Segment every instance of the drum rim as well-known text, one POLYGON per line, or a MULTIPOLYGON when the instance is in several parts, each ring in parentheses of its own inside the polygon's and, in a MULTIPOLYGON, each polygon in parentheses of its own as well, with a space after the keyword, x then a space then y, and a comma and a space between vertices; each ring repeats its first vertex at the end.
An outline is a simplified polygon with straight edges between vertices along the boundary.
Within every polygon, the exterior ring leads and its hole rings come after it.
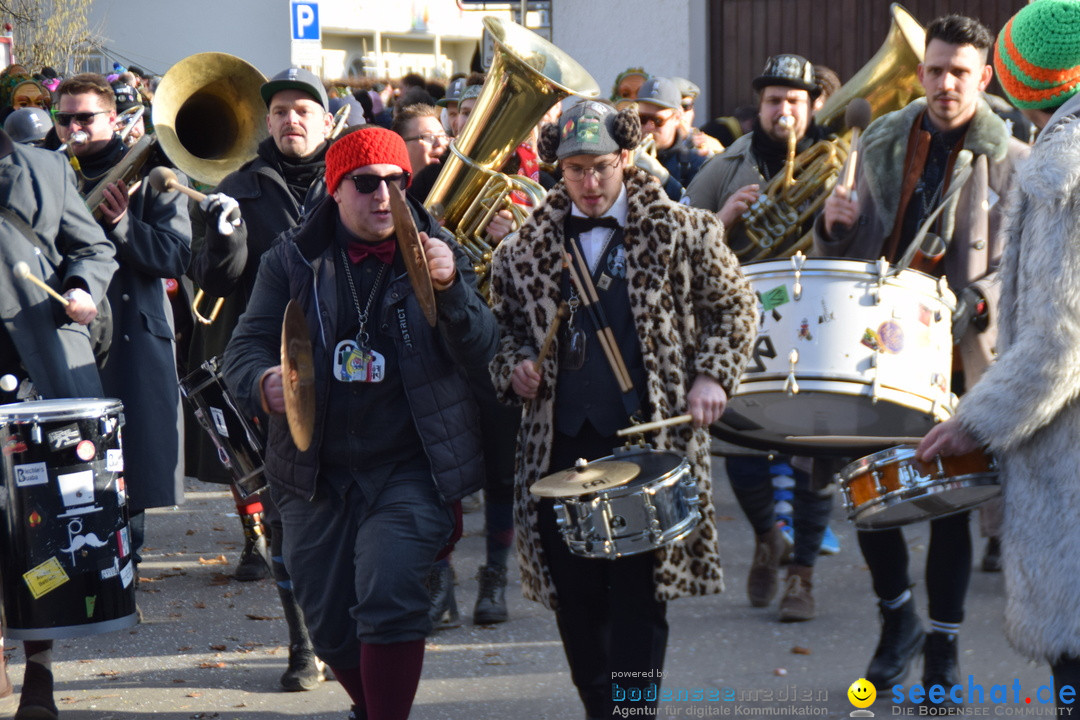
POLYGON ((837 474, 842 482, 850 482, 856 477, 881 467, 880 460, 886 458, 891 462, 895 460, 906 460, 915 457, 916 445, 904 444, 892 447, 866 455, 855 460, 842 468, 837 474))
POLYGON ((847 518, 854 523, 857 528, 865 530, 885 530, 925 520, 931 520, 945 517, 969 510, 1001 493, 1001 484, 999 472, 982 472, 959 476, 951 477, 923 485, 892 491, 850 510, 847 518), (890 508, 918 497, 933 495, 949 490, 989 486, 997 486, 998 492, 976 502, 941 515, 927 516, 887 525, 869 526, 861 523, 857 516, 861 514, 871 518, 890 508), (910 497, 900 497, 907 492, 910 497))
MULTIPOLYGON (((861 273, 850 270, 840 270, 840 274, 852 274, 878 276, 878 261, 851 258, 835 257, 807 257, 798 272, 803 276, 819 272, 831 262, 841 266, 861 265, 864 269, 861 273)), ((741 265, 744 275, 762 275, 771 271, 767 270, 755 274, 756 267, 772 263, 784 266, 782 272, 793 275, 797 270, 792 263, 792 257, 766 259, 747 262, 741 265)), ((886 277, 886 284, 891 280, 905 276, 919 278, 918 283, 925 279, 937 285, 939 280, 933 276, 919 270, 909 267, 886 277)), ((944 287, 949 296, 954 295, 949 287, 944 287)), ((895 265, 889 263, 889 270, 894 269, 895 265)))
MULTIPOLYGON (((593 559, 608 559, 612 560, 658 550, 663 547, 683 539, 693 532, 703 519, 699 507, 695 504, 688 516, 668 530, 674 530, 684 523, 691 523, 686 527, 681 529, 678 534, 651 547, 645 547, 629 552, 601 553, 594 552, 590 553, 575 551, 575 545, 583 546, 588 543, 604 546, 607 541, 613 546, 617 546, 617 540, 609 541, 572 540, 563 535, 563 539, 572 554, 582 557, 593 559)), ((618 539, 620 540, 632 541, 641 537, 642 532, 635 535, 618 539)))
POLYGON ((116 398, 55 398, 35 401, 27 401, 0 405, 0 423, 11 422, 21 424, 32 422, 44 422, 75 419, 91 419, 109 415, 112 410, 123 412, 123 402, 116 398), (46 404, 54 408, 42 407, 46 404))

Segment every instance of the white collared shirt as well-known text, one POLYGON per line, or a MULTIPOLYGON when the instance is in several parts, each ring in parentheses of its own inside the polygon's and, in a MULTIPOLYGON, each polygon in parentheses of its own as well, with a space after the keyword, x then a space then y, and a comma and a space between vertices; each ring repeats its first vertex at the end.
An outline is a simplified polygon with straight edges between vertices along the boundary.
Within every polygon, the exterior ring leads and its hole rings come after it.
MULTIPOLYGON (((580 235, 579 241, 591 272, 595 273, 597 264, 608 242, 612 232, 609 228, 597 227, 580 235)), ((612 217, 621 227, 625 228, 628 212, 628 205, 626 189, 624 184, 616 200, 603 217, 612 217)), ((573 203, 570 216, 583 218, 588 217, 573 203)))

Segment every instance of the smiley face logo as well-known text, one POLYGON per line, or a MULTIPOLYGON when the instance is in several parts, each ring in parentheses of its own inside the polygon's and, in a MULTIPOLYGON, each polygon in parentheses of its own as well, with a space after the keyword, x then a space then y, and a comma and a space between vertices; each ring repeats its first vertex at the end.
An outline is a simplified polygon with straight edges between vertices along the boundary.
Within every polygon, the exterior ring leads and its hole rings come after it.
POLYGON ((876 689, 874 685, 864 678, 860 678, 849 687, 847 693, 849 701, 857 708, 863 709, 868 707, 873 704, 876 698, 876 689))

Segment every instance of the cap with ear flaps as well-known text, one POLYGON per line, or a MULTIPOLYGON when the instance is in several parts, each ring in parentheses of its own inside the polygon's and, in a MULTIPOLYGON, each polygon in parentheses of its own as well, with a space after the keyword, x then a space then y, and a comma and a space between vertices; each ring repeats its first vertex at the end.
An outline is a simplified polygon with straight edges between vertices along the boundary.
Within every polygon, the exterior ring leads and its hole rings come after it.
POLYGON ((541 156, 546 162, 552 162, 576 155, 605 155, 625 149, 629 150, 637 147, 641 137, 640 122, 635 109, 618 111, 609 104, 586 99, 563 113, 557 125, 548 125, 542 130, 538 149, 541 156))

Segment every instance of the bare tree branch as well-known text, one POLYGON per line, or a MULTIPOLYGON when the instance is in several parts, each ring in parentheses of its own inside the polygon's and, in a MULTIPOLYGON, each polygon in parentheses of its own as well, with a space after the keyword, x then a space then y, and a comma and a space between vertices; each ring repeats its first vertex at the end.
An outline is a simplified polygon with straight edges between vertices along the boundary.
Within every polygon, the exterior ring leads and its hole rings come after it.
POLYGON ((32 70, 48 65, 69 73, 83 57, 101 46, 101 36, 91 29, 89 23, 89 10, 92 0, 0 0, 0 20, 11 22, 14 26, 14 50, 17 61, 32 70))

